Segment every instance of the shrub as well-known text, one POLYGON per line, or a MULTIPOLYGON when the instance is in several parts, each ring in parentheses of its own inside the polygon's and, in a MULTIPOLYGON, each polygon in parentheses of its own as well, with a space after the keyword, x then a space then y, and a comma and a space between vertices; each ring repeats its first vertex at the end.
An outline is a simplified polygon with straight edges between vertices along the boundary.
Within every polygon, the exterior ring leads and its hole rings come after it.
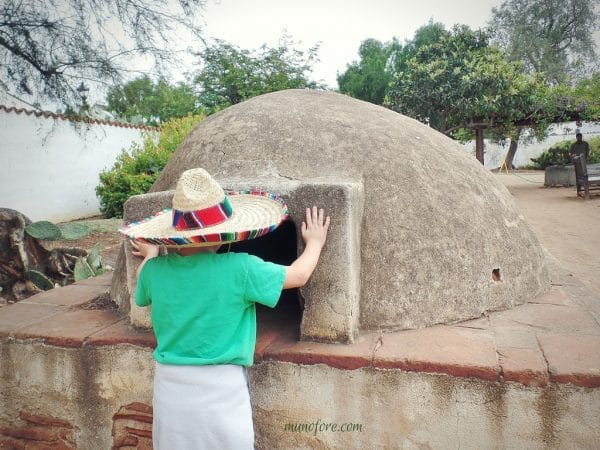
POLYGON ((143 145, 133 143, 128 151, 123 150, 111 169, 101 172, 99 176, 100 182, 96 189, 96 193, 100 200, 100 210, 106 218, 117 217, 123 217, 123 204, 132 195, 147 193, 174 152, 196 124, 204 119, 205 115, 195 115, 181 118, 172 119, 165 123, 161 130, 158 140, 151 134, 145 135, 143 145))
MULTIPOLYGON (((549 166, 554 165, 566 165, 571 163, 571 162, 568 152, 573 140, 565 140, 554 145, 545 151, 537 158, 531 158, 535 169, 544 169, 549 166)), ((595 137, 587 140, 590 147, 589 164, 600 163, 600 137, 595 137)))

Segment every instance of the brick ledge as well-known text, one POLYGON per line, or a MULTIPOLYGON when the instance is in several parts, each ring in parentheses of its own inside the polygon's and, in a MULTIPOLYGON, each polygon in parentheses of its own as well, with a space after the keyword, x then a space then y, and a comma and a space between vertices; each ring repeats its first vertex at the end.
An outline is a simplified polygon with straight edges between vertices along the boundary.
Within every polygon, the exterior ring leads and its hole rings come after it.
MULTIPOLYGON (((297 341, 299 330, 298 319, 264 314, 260 317, 255 362, 280 361, 298 364, 324 364, 337 369, 352 370, 367 367, 442 374, 500 382, 510 381, 533 387, 545 386, 549 383, 566 383, 589 388, 600 387, 600 306, 599 301, 579 284, 568 285, 557 283, 548 293, 530 302, 510 310, 492 313, 488 316, 454 325, 441 325, 418 330, 408 330, 392 333, 362 333, 358 341, 349 345, 297 341)), ((74 348, 127 344, 153 349, 156 343, 152 331, 136 329, 114 310, 82 310, 81 305, 109 290, 110 278, 86 284, 78 284, 42 293, 16 304, 0 308, 0 341, 40 341, 50 345, 74 348)))

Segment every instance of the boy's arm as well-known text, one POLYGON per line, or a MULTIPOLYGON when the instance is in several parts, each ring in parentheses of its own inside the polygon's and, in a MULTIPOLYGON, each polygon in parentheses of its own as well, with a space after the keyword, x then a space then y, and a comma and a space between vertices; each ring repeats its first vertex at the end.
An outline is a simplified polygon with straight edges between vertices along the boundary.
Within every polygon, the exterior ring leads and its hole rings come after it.
POLYGON ((304 286, 312 274, 318 262, 322 248, 326 241, 327 233, 330 222, 330 216, 325 217, 323 208, 317 211, 317 207, 306 209, 306 222, 302 222, 302 237, 305 243, 305 248, 301 255, 289 266, 286 269, 286 274, 283 289, 296 288, 304 286))
POLYGON ((134 240, 131 241, 132 250, 132 254, 135 256, 142 257, 143 259, 137 270, 137 275, 138 277, 145 263, 150 259, 158 256, 159 252, 159 247, 155 245, 145 243, 134 240))

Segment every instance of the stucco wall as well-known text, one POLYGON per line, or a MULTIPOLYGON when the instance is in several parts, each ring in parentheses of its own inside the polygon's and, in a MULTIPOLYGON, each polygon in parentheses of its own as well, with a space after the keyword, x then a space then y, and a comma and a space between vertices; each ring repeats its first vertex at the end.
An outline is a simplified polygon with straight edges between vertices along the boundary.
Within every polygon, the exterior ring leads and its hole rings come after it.
MULTIPOLYGON (((257 449, 354 449, 371 448, 402 449, 561 448, 595 449, 600 436, 600 390, 564 385, 551 384, 544 388, 533 388, 514 383, 500 383, 438 375, 368 368, 355 370, 341 370, 322 365, 303 365, 269 361, 256 364, 250 371, 257 449), (349 424, 353 427, 342 432, 341 427, 349 424), (334 423, 339 429, 331 431, 334 423)), ((51 416, 56 421, 64 421, 73 437, 73 449, 109 449, 119 440, 126 442, 119 424, 122 420, 139 438, 149 434, 149 412, 143 408, 150 406, 153 364, 150 349, 126 344, 109 346, 73 348, 56 347, 34 342, 3 339, 0 343, 0 430, 25 430, 22 418, 51 416)), ((43 426, 35 426, 36 432, 41 433, 43 426)))
POLYGON ((251 371, 257 445, 258 449, 363 449, 456 449, 511 448, 544 449, 553 448, 586 449, 596 448, 600 433, 600 389, 588 389, 567 385, 551 384, 544 388, 532 388, 514 383, 500 383, 430 374, 376 369, 340 370, 323 365, 306 366, 277 362, 262 362, 251 371), (337 425, 336 431, 330 431, 333 424, 337 425))
MULTIPOLYGON (((575 122, 567 122, 562 124, 554 124, 550 126, 547 137, 541 141, 534 139, 527 139, 526 135, 519 144, 513 163, 514 167, 521 167, 531 165, 531 158, 537 158, 546 150, 550 147, 565 140, 575 140, 575 130, 580 129, 584 136, 585 140, 595 137, 600 136, 600 123, 585 122, 578 128, 575 122)), ((509 148, 510 140, 505 141, 504 146, 499 144, 485 139, 484 156, 485 167, 491 169, 499 167, 504 159, 509 148)), ((465 150, 471 154, 475 155, 475 142, 471 141, 464 144, 465 150)))
POLYGON ((132 142, 142 142, 142 130, 138 128, 128 128, 104 124, 89 124, 58 119, 49 117, 20 114, 0 110, 0 206, 18 210, 33 220, 48 220, 56 222, 91 216, 99 214, 99 202, 94 191, 99 181, 98 175, 101 171, 112 166, 123 149, 129 149, 132 142))

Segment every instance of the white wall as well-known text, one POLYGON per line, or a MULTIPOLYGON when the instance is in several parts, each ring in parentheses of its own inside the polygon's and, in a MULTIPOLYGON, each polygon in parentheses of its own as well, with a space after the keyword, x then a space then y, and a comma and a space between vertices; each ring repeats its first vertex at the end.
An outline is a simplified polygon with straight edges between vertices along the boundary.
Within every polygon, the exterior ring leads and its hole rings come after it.
POLYGON ((99 173, 104 169, 111 168, 122 149, 129 149, 132 142, 142 142, 142 130, 138 128, 128 128, 107 124, 89 124, 48 117, 39 117, 0 109, 0 206, 20 211, 32 220, 48 220, 56 222, 91 216, 100 214, 99 201, 94 193, 99 181, 99 173))
MULTIPOLYGON (((585 140, 600 135, 600 124, 590 123, 584 123, 578 128, 574 122, 559 124, 555 124, 550 127, 547 138, 542 141, 521 139, 513 163, 515 167, 520 167, 532 164, 531 158, 536 158, 544 151, 553 145, 564 140, 575 140, 575 130, 580 129, 585 140)), ((490 169, 499 167, 504 159, 510 144, 510 140, 506 141, 504 146, 485 140, 484 157, 485 167, 490 169)), ((465 149, 475 156, 475 142, 472 141, 464 144, 465 149)))

